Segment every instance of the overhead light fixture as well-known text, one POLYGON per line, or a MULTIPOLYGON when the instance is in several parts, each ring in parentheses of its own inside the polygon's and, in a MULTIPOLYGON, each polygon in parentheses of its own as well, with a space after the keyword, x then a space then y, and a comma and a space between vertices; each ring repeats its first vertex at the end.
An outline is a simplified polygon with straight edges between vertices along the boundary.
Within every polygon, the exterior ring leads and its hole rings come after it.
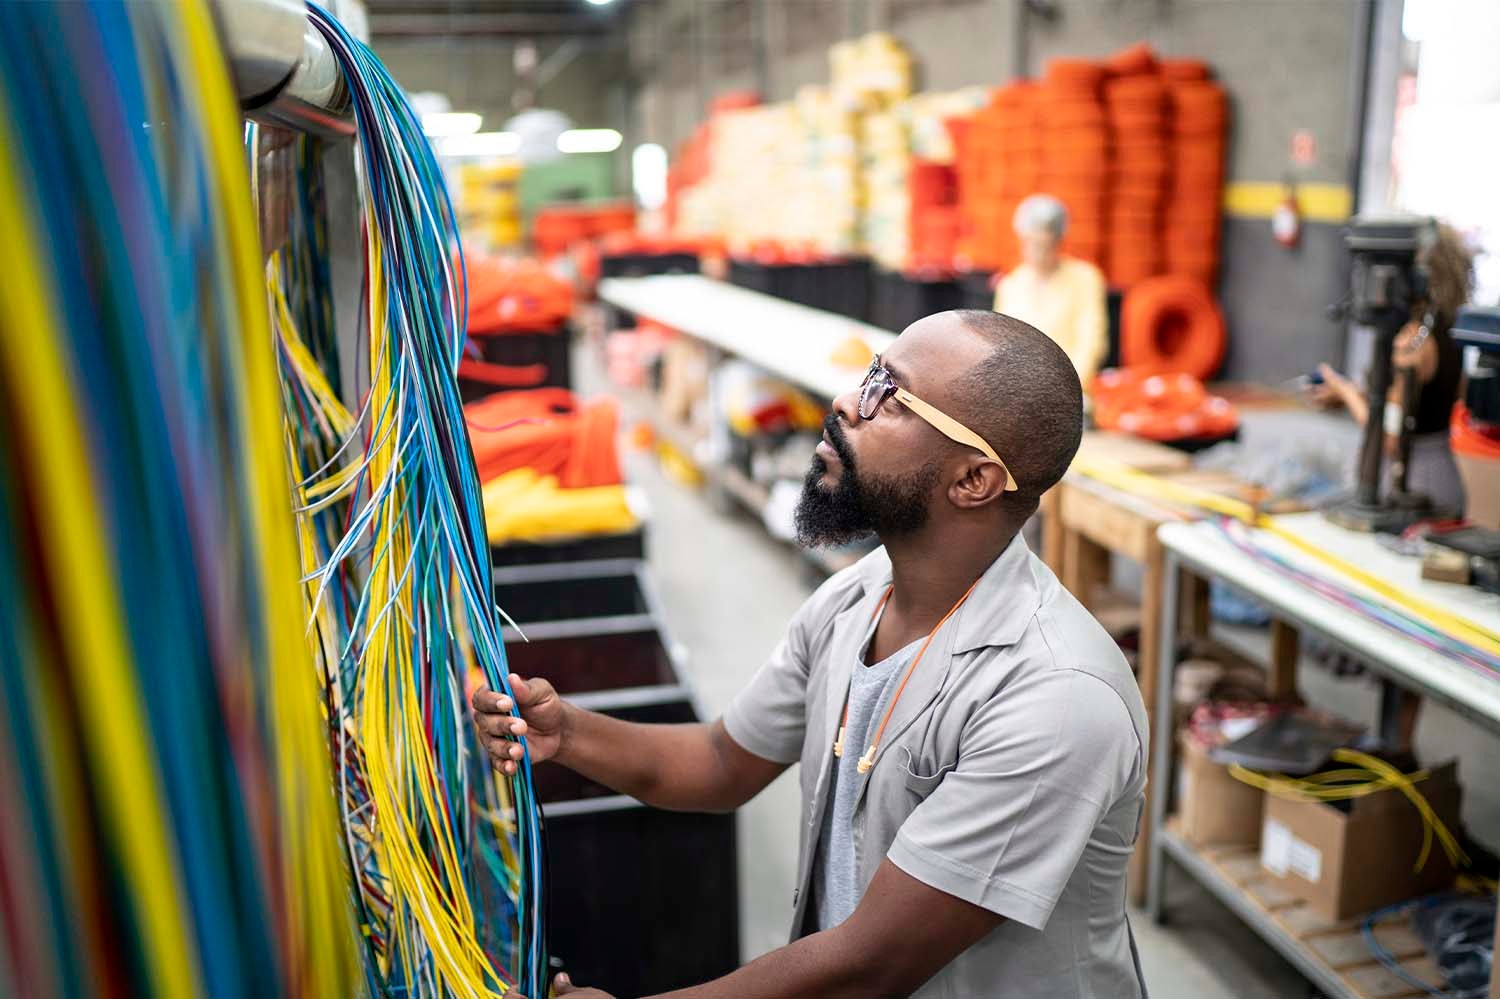
POLYGON ((421 121, 424 134, 431 138, 443 138, 476 134, 481 127, 482 119, 481 114, 469 112, 437 112, 422 115, 421 121))
POLYGON ((557 140, 557 149, 563 153, 607 153, 618 149, 622 142, 621 132, 611 129, 571 129, 562 133, 557 140))
POLYGON ((521 138, 516 133, 497 131, 447 137, 439 140, 435 145, 436 151, 441 155, 449 157, 501 157, 513 155, 521 148, 521 138))
POLYGON ((604 6, 612 2, 612 0, 588 0, 589 3, 596 6, 604 6))

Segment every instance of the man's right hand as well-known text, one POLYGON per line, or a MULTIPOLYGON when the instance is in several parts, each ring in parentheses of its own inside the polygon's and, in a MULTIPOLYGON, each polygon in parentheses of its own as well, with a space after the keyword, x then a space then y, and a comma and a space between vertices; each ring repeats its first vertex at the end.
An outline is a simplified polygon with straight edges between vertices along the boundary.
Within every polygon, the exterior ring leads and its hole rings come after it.
POLYGON ((540 678, 526 679, 510 673, 509 680, 521 717, 517 719, 512 712, 513 704, 510 697, 487 688, 476 691, 471 700, 482 743, 497 768, 507 775, 515 774, 524 753, 516 739, 526 737, 533 764, 557 757, 562 745, 566 706, 549 681, 540 678))

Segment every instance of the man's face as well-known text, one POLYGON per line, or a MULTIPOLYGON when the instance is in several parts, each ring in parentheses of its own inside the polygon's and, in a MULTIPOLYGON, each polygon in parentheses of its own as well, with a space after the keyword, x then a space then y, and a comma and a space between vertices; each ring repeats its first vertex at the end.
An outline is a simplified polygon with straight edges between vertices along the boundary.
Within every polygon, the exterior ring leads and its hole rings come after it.
MULTIPOLYGON (((887 398, 869 421, 858 416, 858 385, 836 399, 806 478, 795 516, 799 542, 810 547, 841 545, 873 535, 888 540, 919 531, 942 509, 946 464, 956 452, 950 441, 894 398, 887 398)), ((963 413, 954 385, 956 377, 982 360, 986 346, 954 316, 940 314, 916 322, 881 356, 897 384, 946 412, 963 413)))

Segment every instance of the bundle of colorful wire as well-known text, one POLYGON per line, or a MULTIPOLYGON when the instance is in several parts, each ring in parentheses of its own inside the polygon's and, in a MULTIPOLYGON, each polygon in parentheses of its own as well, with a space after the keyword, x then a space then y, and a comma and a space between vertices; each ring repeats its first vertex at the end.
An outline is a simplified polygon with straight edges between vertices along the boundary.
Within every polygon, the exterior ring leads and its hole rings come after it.
MULTIPOLYGON (((1250 557, 1328 599, 1457 663, 1482 676, 1500 676, 1495 649, 1500 648, 1491 634, 1452 616, 1449 631, 1419 615, 1362 595, 1331 579, 1303 568, 1288 558, 1258 543, 1251 531, 1241 523, 1226 518, 1217 522, 1220 530, 1229 542, 1250 557)), ((1379 583, 1362 575, 1354 575, 1350 568, 1338 566, 1360 582, 1379 583)), ((1277 537, 1297 545, 1300 540, 1286 532, 1276 532, 1277 537)))
POLYGON ((295 582, 299 576, 274 365, 235 99, 203 0, 164 4, 0 4, 0 237, 8 270, 0 311, 0 710, 0 995, 347 996, 363 992, 354 910, 340 849, 337 806, 295 582))
MULTIPOLYGON (((288 440, 297 488, 309 637, 319 661, 344 821, 369 965, 383 993, 497 997, 516 987, 530 996, 546 995, 541 813, 532 790, 529 756, 514 778, 501 779, 487 766, 466 708, 466 686, 472 669, 494 690, 509 691, 498 613, 494 605, 482 496, 454 377, 465 339, 465 295, 453 212, 436 162, 402 93, 372 53, 322 10, 309 4, 310 18, 334 52, 355 110, 365 261, 365 307, 357 336, 365 388, 344 385, 329 304, 326 213, 320 199, 318 144, 298 140, 292 192, 272 191, 270 177, 257 177, 259 199, 289 198, 288 241, 269 264, 268 283, 282 369, 288 440)), ((252 154, 264 151, 252 130, 252 154)))

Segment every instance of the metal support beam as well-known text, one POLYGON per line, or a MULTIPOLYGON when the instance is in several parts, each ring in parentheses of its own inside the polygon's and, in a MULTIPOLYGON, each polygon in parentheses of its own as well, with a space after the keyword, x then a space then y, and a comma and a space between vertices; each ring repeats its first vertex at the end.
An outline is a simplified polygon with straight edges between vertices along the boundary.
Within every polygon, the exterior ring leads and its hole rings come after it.
POLYGON ((372 37, 414 37, 455 35, 501 37, 524 36, 530 37, 564 35, 572 36, 606 34, 611 28, 612 22, 596 18, 564 15, 517 13, 505 14, 468 14, 435 12, 431 13, 370 14, 372 37))

